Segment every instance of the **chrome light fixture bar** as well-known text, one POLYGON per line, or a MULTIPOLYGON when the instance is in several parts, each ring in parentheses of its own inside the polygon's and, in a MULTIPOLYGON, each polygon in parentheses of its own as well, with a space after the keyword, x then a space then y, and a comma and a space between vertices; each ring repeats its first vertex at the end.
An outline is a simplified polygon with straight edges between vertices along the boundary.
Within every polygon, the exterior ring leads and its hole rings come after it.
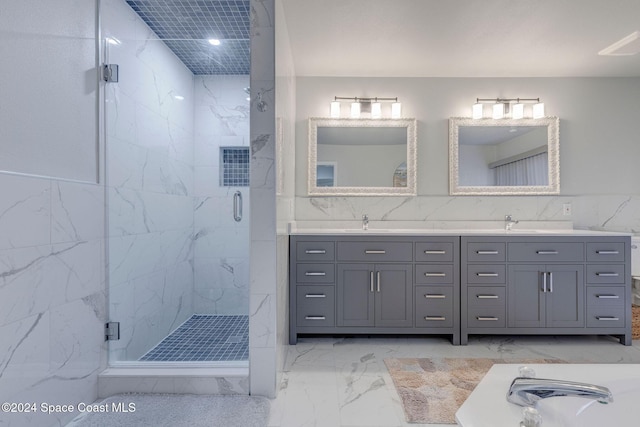
POLYGON ((341 114, 341 102, 351 102, 350 109, 350 118, 359 118, 363 114, 369 114, 371 118, 375 119, 382 118, 382 102, 391 102, 391 118, 401 118, 402 114, 401 109, 401 103, 399 102, 397 97, 392 98, 376 97, 341 97, 335 96, 330 106, 330 118, 340 118, 341 114))
POLYGON ((522 119, 525 115, 524 103, 534 103, 532 110, 532 117, 535 119, 541 118, 545 116, 544 103, 540 102, 540 98, 477 98, 475 103, 472 107, 472 119, 479 119, 484 118, 483 103, 493 103, 491 117, 494 119, 501 119, 509 116, 513 119, 522 119))

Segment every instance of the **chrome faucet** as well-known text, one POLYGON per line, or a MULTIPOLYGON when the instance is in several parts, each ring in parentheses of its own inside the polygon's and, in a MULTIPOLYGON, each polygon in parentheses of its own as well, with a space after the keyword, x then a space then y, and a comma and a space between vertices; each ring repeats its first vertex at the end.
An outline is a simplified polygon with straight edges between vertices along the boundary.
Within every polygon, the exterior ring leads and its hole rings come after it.
POLYGON ((369 228, 369 219, 367 214, 364 214, 362 217, 362 229, 364 230, 368 230, 369 228))
POLYGON ((613 402, 613 396, 609 389, 605 387, 590 384, 560 380, 532 378, 524 377, 517 377, 513 381, 507 394, 507 400, 510 402, 520 406, 535 406, 536 402, 545 398, 565 396, 582 397, 594 400, 604 404, 613 402))
POLYGON ((517 220, 513 220, 511 214, 507 214, 506 216, 505 214, 505 230, 508 231, 512 230, 513 225, 514 225, 520 222, 517 220))

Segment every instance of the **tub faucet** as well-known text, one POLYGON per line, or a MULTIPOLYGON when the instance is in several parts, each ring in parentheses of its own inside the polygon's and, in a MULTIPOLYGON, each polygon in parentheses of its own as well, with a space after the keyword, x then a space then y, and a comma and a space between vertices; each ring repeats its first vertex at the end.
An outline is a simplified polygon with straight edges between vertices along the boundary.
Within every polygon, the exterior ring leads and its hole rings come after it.
POLYGON ((512 230, 513 225, 514 225, 520 222, 517 220, 513 220, 511 214, 507 214, 506 216, 505 214, 505 230, 508 231, 512 230))
POLYGON ((364 214, 362 217, 362 229, 364 230, 368 230, 369 226, 369 219, 367 214, 364 214))
POLYGON ((608 388, 590 384, 560 380, 521 377, 517 377, 513 381, 507 394, 507 400, 510 402, 520 406, 535 406, 536 402, 542 399, 561 396, 582 397, 594 400, 604 404, 613 402, 613 398, 612 394, 608 388))

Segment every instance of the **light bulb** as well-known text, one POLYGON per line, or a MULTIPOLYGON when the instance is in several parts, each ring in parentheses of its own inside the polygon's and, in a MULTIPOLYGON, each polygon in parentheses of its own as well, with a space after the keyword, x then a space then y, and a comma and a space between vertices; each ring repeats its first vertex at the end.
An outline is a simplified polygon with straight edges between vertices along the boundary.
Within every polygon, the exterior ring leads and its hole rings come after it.
POLYGON ((513 119, 522 119, 524 116, 524 104, 520 103, 516 103, 511 106, 512 116, 513 119))
POLYGON ((479 119, 483 118, 483 104, 479 103, 475 103, 472 107, 472 118, 475 119, 479 119))
POLYGON ((359 118, 360 116, 360 107, 361 107, 359 102, 354 102, 352 103, 351 104, 351 117, 354 118, 359 118))
POLYGON ((545 112, 544 103, 538 103, 533 105, 533 118, 536 119, 542 118, 545 116, 545 112))
POLYGON ((383 117, 382 116, 381 103, 377 102, 373 102, 371 105, 371 117, 375 119, 383 117))
POLYGON ((208 42, 212 45, 217 46, 221 44, 221 41, 217 39, 209 39, 208 42))
POLYGON ((340 114, 341 106, 339 101, 332 101, 330 105, 330 117, 333 118, 339 118, 340 114))
POLYGON ((493 113, 492 115, 493 119, 500 119, 504 118, 504 104, 502 103, 497 103, 493 105, 493 113))
POLYGON ((401 103, 399 102, 395 102, 393 103, 392 104, 391 115, 393 119, 401 118, 402 114, 401 109, 401 103))

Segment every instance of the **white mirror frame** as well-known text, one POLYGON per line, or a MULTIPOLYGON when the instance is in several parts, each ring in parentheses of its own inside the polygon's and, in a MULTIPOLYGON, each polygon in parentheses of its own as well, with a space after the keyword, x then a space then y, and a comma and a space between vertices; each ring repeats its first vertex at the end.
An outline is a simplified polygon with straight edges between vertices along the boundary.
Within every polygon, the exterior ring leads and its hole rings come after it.
POLYGON ((401 196, 416 195, 417 168, 417 152, 416 119, 411 118, 395 119, 376 119, 328 118, 310 117, 308 129, 309 136, 308 143, 308 196, 401 196), (317 131, 318 127, 402 127, 407 129, 407 187, 317 187, 317 131))
POLYGON ((538 119, 475 119, 463 117, 450 117, 449 122, 449 173, 450 195, 536 195, 559 194, 560 190, 559 138, 559 117, 546 117, 538 119), (546 126, 548 138, 549 185, 541 186, 459 186, 459 130, 460 126, 503 126, 507 127, 514 126, 546 126))

